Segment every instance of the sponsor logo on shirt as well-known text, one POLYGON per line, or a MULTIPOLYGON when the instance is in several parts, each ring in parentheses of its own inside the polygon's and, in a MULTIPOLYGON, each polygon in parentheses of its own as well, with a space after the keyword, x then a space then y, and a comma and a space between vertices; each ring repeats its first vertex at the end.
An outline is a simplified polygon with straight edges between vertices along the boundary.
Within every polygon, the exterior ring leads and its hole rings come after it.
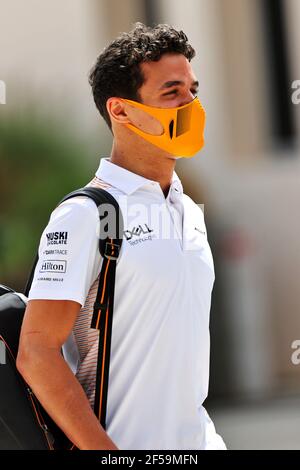
POLYGON ((51 233, 46 233, 47 241, 47 245, 60 244, 67 244, 67 242, 68 232, 49 232, 51 233))
POLYGON ((144 234, 147 234, 153 232, 153 229, 150 229, 146 223, 142 225, 139 225, 131 230, 125 230, 124 233, 126 240, 130 240, 131 239, 135 236, 135 237, 139 237, 144 234))
POLYGON ((202 230, 197 227, 195 227, 195 231, 196 230, 202 234, 204 234, 205 236, 206 232, 202 230))
POLYGON ((48 255, 67 255, 67 250, 51 249, 49 250, 44 250, 43 254, 48 255))
POLYGON ((147 224, 146 223, 141 225, 136 226, 131 229, 124 230, 124 234, 126 239, 130 245, 136 245, 146 241, 152 241, 153 238, 156 238, 156 235, 151 233, 155 230, 149 228, 147 224))
POLYGON ((41 267, 39 271, 40 273, 47 272, 64 273, 66 272, 66 268, 67 262, 63 260, 43 260, 42 263, 41 267))

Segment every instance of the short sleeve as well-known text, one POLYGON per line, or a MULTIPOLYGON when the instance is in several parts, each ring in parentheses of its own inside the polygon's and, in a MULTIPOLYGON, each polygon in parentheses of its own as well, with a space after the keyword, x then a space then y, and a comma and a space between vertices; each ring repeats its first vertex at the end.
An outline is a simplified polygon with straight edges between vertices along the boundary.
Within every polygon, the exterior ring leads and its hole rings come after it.
POLYGON ((101 256, 99 250, 99 242, 100 224, 97 206, 92 200, 84 196, 78 196, 62 203, 52 212, 48 224, 41 235, 39 247, 39 259, 36 266, 32 284, 27 299, 72 300, 78 302, 83 306, 92 282, 96 279, 100 271, 101 256))

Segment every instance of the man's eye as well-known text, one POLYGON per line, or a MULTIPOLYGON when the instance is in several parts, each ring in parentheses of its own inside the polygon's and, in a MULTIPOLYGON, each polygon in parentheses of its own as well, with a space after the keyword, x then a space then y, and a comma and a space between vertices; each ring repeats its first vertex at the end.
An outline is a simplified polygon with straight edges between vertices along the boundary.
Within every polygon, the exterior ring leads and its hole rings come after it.
POLYGON ((166 96, 176 94, 178 93, 178 90, 174 89, 176 90, 173 90, 169 92, 164 94, 163 96, 166 96))
MULTIPOLYGON (((179 93, 177 89, 173 90, 171 90, 171 91, 164 94, 163 96, 176 95, 179 93)), ((194 96, 196 96, 198 92, 198 90, 196 89, 192 89, 191 92, 194 96)))

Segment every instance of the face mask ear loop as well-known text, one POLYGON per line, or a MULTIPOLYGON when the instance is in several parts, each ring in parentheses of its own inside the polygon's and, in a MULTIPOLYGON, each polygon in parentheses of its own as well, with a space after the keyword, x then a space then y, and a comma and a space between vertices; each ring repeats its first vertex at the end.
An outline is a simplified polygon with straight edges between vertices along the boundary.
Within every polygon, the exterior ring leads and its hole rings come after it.
POLYGON ((141 130, 137 127, 132 124, 126 124, 130 129, 136 131, 136 133, 142 136, 146 136, 154 138, 162 137, 170 134, 168 133, 169 127, 169 123, 174 120, 174 116, 162 116, 161 114, 162 112, 168 114, 174 113, 174 108, 157 108, 148 106, 141 103, 130 100, 123 98, 121 99, 134 107, 143 111, 158 121, 162 125, 163 129, 163 133, 159 135, 154 135, 141 130))

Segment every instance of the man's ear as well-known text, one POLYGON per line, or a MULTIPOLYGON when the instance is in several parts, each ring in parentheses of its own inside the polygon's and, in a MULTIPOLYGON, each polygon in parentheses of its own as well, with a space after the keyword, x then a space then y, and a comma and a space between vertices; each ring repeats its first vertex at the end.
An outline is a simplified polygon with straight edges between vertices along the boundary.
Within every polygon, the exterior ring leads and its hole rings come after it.
POLYGON ((113 121, 120 124, 130 123, 130 120, 126 111, 126 103, 119 98, 115 97, 111 97, 107 100, 106 105, 107 111, 109 114, 111 121, 113 121))

